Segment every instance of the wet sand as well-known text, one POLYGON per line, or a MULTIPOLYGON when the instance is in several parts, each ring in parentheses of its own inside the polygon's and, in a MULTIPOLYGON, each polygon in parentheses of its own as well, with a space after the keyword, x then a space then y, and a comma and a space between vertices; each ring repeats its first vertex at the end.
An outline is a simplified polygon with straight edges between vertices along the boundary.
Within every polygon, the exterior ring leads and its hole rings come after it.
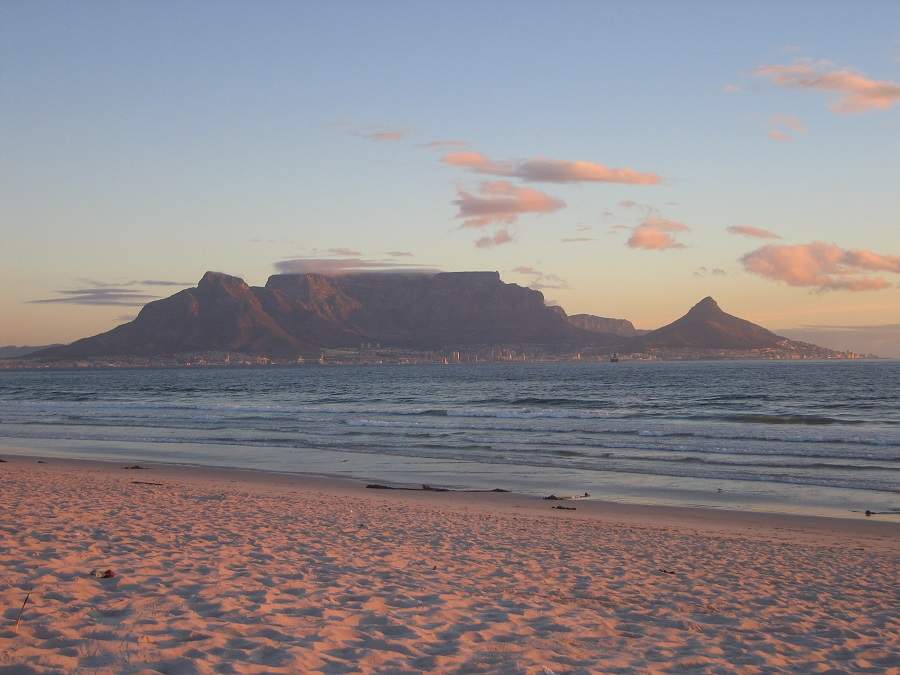
POLYGON ((3 455, 0 481, 0 672, 465 672, 565 673, 574 672, 900 672, 900 525, 869 519, 837 519, 589 502, 552 502, 511 494, 368 490, 350 481, 216 469, 161 466, 127 470, 120 464, 3 455), (108 580, 90 576, 94 569, 115 572, 108 580))

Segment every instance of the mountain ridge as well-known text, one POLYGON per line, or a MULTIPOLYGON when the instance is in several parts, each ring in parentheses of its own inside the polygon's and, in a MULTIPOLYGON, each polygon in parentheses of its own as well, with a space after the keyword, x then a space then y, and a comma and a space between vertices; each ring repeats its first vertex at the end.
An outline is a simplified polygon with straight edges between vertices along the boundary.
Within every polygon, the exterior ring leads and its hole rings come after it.
POLYGON ((411 349, 434 349, 481 344, 519 343, 556 345, 574 343, 601 344, 612 340, 574 327, 547 305, 541 292, 501 281, 499 272, 463 272, 409 275, 375 274, 328 276, 313 273, 271 276, 264 287, 250 287, 240 278, 218 272, 205 272, 197 286, 145 305, 134 320, 106 332, 32 355, 39 358, 68 358, 168 354, 191 351, 218 350, 279 356, 311 354, 321 348, 354 347, 366 342, 411 349))
POLYGON ((562 307, 547 305, 540 291, 502 281, 498 272, 444 272, 429 274, 361 273, 333 277, 314 273, 271 275, 264 286, 250 286, 240 277, 209 271, 192 287, 145 305, 134 320, 99 334, 21 357, 43 360, 102 357, 143 357, 202 352, 226 352, 284 358, 317 355, 324 349, 359 348, 376 344, 379 348, 433 351, 500 345, 532 345, 548 353, 655 353, 675 351, 702 353, 717 351, 831 355, 836 353, 780 336, 762 327, 723 311, 709 295, 676 320, 652 331, 637 331, 630 321, 584 314, 568 316, 562 307))

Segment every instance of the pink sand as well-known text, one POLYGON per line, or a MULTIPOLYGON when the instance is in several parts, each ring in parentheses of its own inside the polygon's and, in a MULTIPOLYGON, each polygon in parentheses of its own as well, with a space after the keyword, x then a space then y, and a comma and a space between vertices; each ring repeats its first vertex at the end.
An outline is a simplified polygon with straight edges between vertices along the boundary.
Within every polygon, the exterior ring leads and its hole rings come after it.
POLYGON ((4 456, 0 476, 0 669, 28 666, 38 672, 512 672, 519 673, 828 671, 900 672, 900 525, 886 523, 576 502, 577 511, 553 511, 549 502, 513 495, 377 492, 346 482, 231 471, 150 466, 150 470, 124 470, 120 465, 4 456), (115 570, 112 580, 88 576, 94 568, 115 570), (17 629, 13 627, 27 592, 31 595, 17 629))

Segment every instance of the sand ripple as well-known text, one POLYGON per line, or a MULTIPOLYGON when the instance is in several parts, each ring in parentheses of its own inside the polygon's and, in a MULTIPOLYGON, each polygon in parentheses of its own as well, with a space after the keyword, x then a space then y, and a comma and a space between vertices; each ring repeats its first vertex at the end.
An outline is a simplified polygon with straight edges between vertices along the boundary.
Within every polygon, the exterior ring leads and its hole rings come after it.
POLYGON ((72 469, 12 460, 0 466, 0 672, 201 672, 461 672, 585 673, 594 672, 897 672, 900 667, 900 603, 897 551, 790 541, 784 539, 577 518, 564 512, 492 511, 489 507, 293 486, 203 479, 200 471, 162 479, 162 486, 134 484, 135 474, 117 469, 72 469), (87 575, 93 568, 114 569, 114 579, 96 579, 87 575), (27 592, 32 592, 17 631, 13 626, 27 592))

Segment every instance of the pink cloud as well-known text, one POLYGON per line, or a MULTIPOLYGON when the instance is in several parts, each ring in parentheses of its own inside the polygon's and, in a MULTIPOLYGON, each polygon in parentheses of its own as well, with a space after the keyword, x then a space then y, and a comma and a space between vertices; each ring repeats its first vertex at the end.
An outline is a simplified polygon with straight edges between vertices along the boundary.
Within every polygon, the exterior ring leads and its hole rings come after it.
POLYGON ((793 286, 816 288, 820 291, 835 290, 865 291, 882 289, 890 286, 890 282, 879 276, 871 276, 867 272, 882 271, 900 275, 900 256, 885 255, 865 250, 847 250, 832 243, 814 242, 801 245, 766 245, 743 256, 740 261, 748 272, 793 286))
POLYGON ((806 129, 802 121, 798 118, 792 115, 786 114, 775 114, 770 120, 770 126, 768 134, 769 139, 784 142, 793 140, 797 134, 805 133, 806 129))
POLYGON ((780 235, 766 229, 744 225, 728 226, 726 229, 729 233, 742 236, 765 239, 781 239, 780 235))
POLYGON ((689 231, 689 227, 682 223, 656 216, 646 219, 632 229, 632 233, 626 244, 632 248, 640 248, 650 250, 663 250, 685 247, 682 243, 677 240, 677 233, 689 231))
POLYGON ((359 135, 370 140, 381 142, 394 142, 402 140, 408 136, 409 132, 407 130, 399 129, 394 130, 381 130, 365 133, 360 133, 359 135))
POLYGON ((436 150, 450 148, 462 148, 470 146, 467 141, 456 139, 447 139, 445 140, 436 140, 423 144, 423 147, 436 150))
POLYGON ((737 93, 742 90, 740 86, 736 84, 732 83, 727 83, 729 84, 724 85, 723 90, 724 93, 737 93))
POLYGON ((486 235, 476 240, 475 246, 479 248, 490 248, 501 245, 511 243, 515 240, 506 228, 497 230, 493 235, 486 235))
POLYGON ((572 161, 545 159, 540 158, 520 161, 509 161, 499 162, 492 160, 481 153, 473 151, 463 151, 446 154, 441 161, 449 165, 465 168, 477 173, 517 178, 529 182, 573 183, 584 182, 599 182, 650 185, 660 183, 661 179, 657 174, 640 172, 627 168, 611 168, 600 164, 584 161, 572 161))
POLYGON ((478 195, 459 189, 458 199, 453 202, 460 208, 456 218, 464 219, 463 227, 483 227, 493 224, 513 224, 520 215, 531 213, 551 213, 566 207, 565 202, 535 189, 517 187, 506 181, 493 181, 482 184, 478 195))
POLYGON ((754 72, 756 76, 765 78, 779 86, 788 88, 817 90, 834 93, 838 96, 830 108, 836 113, 854 113, 875 110, 884 110, 889 109, 900 100, 900 83, 886 80, 874 80, 860 73, 847 69, 838 69, 826 62, 799 61, 791 65, 768 65, 757 68, 754 72))

